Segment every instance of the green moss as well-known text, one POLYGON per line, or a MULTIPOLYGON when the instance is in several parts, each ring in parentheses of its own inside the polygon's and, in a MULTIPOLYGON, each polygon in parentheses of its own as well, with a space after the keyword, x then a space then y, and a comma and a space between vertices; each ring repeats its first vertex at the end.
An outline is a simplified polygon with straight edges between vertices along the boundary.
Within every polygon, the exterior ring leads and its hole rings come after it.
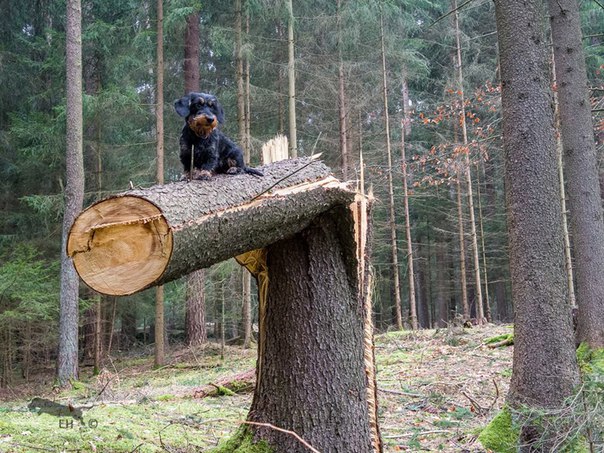
POLYGON ((236 393, 226 387, 222 386, 218 385, 220 386, 217 386, 217 391, 215 395, 213 396, 234 396, 235 394, 236 393))
POLYGON ((264 441, 254 443, 253 438, 253 434, 248 427, 241 427, 231 438, 222 442, 214 449, 209 451, 212 453, 272 453, 273 449, 264 441))
POLYGON ((500 335, 490 338, 487 339, 483 342, 486 344, 492 344, 507 341, 509 341, 513 343, 514 338, 514 334, 513 333, 509 333, 507 334, 500 335))
POLYGON ((604 376, 604 348, 600 349, 591 349, 586 343, 582 343, 577 350, 577 357, 581 371, 585 374, 594 374, 604 376))
POLYGON ((481 432, 478 439, 485 449, 491 450, 496 453, 515 453, 519 437, 519 430, 513 426, 511 414, 508 408, 505 406, 481 432))
POLYGON ((163 394, 165 395, 160 395, 155 398, 159 401, 168 401, 176 399, 176 398, 174 395, 170 394, 163 394))

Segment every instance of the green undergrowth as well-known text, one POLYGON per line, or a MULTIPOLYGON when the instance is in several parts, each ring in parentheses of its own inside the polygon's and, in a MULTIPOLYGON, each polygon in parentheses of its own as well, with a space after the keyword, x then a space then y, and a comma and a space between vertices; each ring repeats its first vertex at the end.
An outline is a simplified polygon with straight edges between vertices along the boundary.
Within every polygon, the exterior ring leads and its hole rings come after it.
MULTIPOLYGON (((481 432, 478 438, 483 447, 496 453, 513 453, 517 451, 520 429, 518 420, 535 427, 542 432, 542 439, 552 439, 556 444, 556 451, 562 453, 587 453, 591 451, 604 451, 604 415, 601 406, 604 396, 604 349, 593 350, 583 343, 577 350, 577 357, 582 377, 582 384, 572 396, 568 398, 563 409, 555 411, 525 407, 513 411, 507 406, 502 409, 481 432)), ((493 343, 502 341, 506 338, 495 337, 493 343)))
POLYGON ((253 434, 248 427, 240 427, 231 438, 221 442, 217 448, 210 450, 210 453, 270 453, 274 450, 264 441, 254 443, 253 438, 253 434))

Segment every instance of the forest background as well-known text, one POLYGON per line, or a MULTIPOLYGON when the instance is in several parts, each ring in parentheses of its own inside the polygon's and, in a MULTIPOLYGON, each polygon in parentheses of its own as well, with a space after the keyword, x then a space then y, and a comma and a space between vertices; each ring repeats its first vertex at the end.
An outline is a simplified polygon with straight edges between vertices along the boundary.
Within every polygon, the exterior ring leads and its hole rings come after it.
MULTIPOLYGON (((416 296, 417 327, 428 328, 446 324, 457 318, 480 319, 479 296, 484 300, 485 317, 498 323, 512 320, 507 244, 497 43, 493 2, 477 0, 460 5, 456 22, 450 1, 350 1, 339 4, 311 1, 296 2, 294 8, 297 150, 303 156, 318 152, 339 177, 350 181, 360 178, 362 152, 366 187, 375 194, 373 263, 375 275, 374 310, 377 330, 415 326, 409 303, 411 287, 416 296), (409 217, 405 216, 404 169, 408 186, 409 217), (467 144, 463 141, 460 117, 463 112, 467 126, 467 144), (470 181, 465 177, 468 162, 472 171, 470 181), (463 73, 463 92, 459 85, 460 68, 463 73), (415 264, 409 280, 410 256, 415 264), (401 155, 403 139, 406 158, 401 155)), ((36 369, 55 366, 59 323, 59 269, 65 166, 65 3, 46 0, 21 2, 2 0, 4 19, 0 24, 0 207, 0 385, 26 379, 36 369)), ((153 1, 83 1, 84 148, 86 191, 84 205, 131 187, 149 187, 156 181, 156 6, 153 1)), ((248 104, 251 164, 260 164, 260 146, 279 133, 289 133, 287 8, 279 2, 246 0, 242 40, 245 74, 237 74, 235 5, 172 0, 164 5, 165 182, 179 180, 178 141, 182 120, 173 112, 172 101, 184 94, 183 66, 187 18, 198 13, 201 91, 216 94, 225 108, 227 121, 223 129, 233 137, 238 137, 237 78, 249 78, 248 104)), ((82 362, 93 360, 97 319, 101 319, 104 353, 154 342, 155 290, 120 298, 101 297, 82 287, 80 293, 80 341, 82 362)), ((242 337, 243 272, 231 259, 206 271, 204 283, 204 315, 209 337, 233 340, 242 337)), ((581 13, 602 186, 604 182, 604 45, 604 8, 596 1, 581 1, 581 13)), ((188 296, 185 279, 165 286, 165 316, 168 343, 184 342, 188 296)))

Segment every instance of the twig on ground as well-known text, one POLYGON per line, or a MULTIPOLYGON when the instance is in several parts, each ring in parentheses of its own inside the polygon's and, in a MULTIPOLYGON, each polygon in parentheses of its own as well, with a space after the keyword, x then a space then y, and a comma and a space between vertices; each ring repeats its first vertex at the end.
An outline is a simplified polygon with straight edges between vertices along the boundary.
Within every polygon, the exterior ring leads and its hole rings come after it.
POLYGON ((240 423, 247 424, 257 426, 266 427, 281 432, 288 434, 294 437, 301 443, 314 453, 322 453, 313 447, 303 439, 296 433, 292 431, 277 427, 273 425, 268 423, 264 423, 247 421, 243 421, 240 423))
POLYGON ((432 430, 430 431, 416 432, 408 433, 396 434, 398 435, 382 436, 386 439, 394 439, 406 437, 410 437, 427 435, 434 434, 450 434, 453 432, 449 430, 432 430))
POLYGON ((392 390, 382 388, 378 388, 378 391, 385 393, 397 395, 415 397, 422 398, 426 397, 426 395, 415 393, 392 390))
POLYGON ((479 415, 483 416, 486 412, 486 411, 479 403, 467 394, 466 392, 462 391, 462 395, 466 397, 471 403, 474 408, 475 408, 479 415))
POLYGON ((487 412, 490 412, 495 405, 499 397, 499 389, 497 383, 495 379, 493 379, 493 383, 495 387, 496 394, 494 399, 493 401, 487 410, 487 412))

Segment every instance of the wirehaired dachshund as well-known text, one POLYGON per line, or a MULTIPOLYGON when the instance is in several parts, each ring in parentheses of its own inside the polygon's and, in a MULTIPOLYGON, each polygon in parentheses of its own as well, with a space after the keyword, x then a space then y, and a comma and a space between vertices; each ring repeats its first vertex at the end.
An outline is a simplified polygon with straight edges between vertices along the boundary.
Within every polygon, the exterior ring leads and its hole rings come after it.
POLYGON ((224 112, 216 97, 210 94, 192 92, 174 102, 175 111, 186 120, 180 138, 180 160, 184 167, 185 174, 182 178, 203 180, 208 179, 215 174, 231 174, 246 173, 263 177, 263 173, 244 164, 242 150, 216 127, 224 122, 224 112))

